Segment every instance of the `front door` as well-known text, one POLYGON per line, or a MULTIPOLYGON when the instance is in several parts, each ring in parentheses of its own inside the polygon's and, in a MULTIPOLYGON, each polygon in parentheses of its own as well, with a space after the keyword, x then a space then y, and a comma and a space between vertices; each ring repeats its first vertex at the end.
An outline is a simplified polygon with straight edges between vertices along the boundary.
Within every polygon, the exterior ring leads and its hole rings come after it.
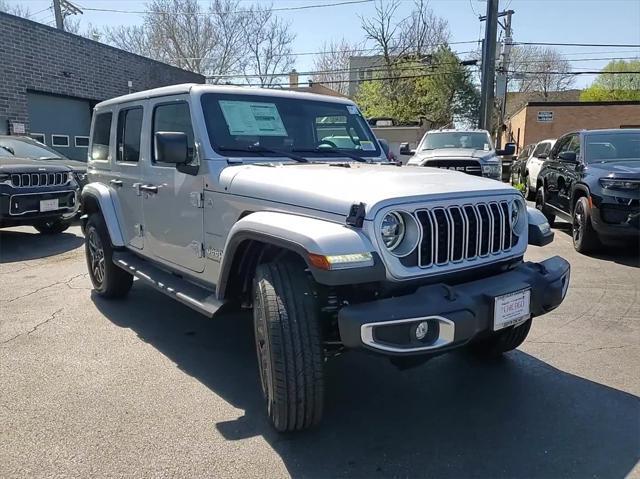
POLYGON ((138 249, 143 249, 143 219, 142 200, 140 188, 142 173, 141 136, 143 120, 143 107, 139 105, 120 107, 117 113, 116 130, 115 157, 113 163, 113 170, 115 174, 109 183, 117 195, 123 219, 121 224, 125 240, 129 246, 138 249))
POLYGON ((145 249, 149 248, 152 256, 162 262, 167 262, 197 272, 203 272, 205 263, 203 250, 204 220, 201 197, 204 187, 202 176, 188 174, 177 170, 175 165, 156 161, 154 153, 154 137, 156 132, 184 132, 188 139, 188 152, 194 161, 199 161, 195 157, 195 143, 189 104, 187 96, 177 96, 169 102, 165 99, 148 102, 152 110, 149 139, 151 161, 147 163, 142 188, 145 230, 145 249))

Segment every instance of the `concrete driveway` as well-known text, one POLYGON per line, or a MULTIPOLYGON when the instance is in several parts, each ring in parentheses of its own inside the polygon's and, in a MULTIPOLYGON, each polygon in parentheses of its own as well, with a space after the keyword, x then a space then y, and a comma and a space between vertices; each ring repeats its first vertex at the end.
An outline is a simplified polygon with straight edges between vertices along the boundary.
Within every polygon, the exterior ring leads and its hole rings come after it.
POLYGON ((92 294, 84 260, 81 231, 76 227, 61 235, 47 238, 26 227, 0 231, 0 477, 52 476, 209 477, 488 477, 640 477, 640 300, 640 270, 637 250, 616 246, 613 254, 592 258, 575 254, 568 233, 557 229, 555 243, 545 248, 530 248, 528 259, 539 260, 559 253, 572 263, 572 284, 565 303, 555 311, 535 321, 528 341, 517 351, 496 362, 483 363, 462 352, 439 357, 414 370, 398 371, 383 358, 353 353, 328 361, 325 419, 318 429, 295 435, 279 435, 270 428, 263 413, 248 315, 230 314, 210 321, 137 282, 126 300, 107 302, 92 294))

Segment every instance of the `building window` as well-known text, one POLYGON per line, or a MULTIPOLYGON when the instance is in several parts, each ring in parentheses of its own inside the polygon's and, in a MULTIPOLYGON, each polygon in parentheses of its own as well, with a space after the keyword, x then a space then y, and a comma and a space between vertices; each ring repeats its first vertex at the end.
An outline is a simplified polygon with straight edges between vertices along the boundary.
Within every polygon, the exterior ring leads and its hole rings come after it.
POLYGON ((93 126, 92 136, 91 159, 97 161, 109 161, 110 141, 110 136, 112 117, 112 112, 107 113, 101 113, 96 115, 93 126))
POLYGON ((75 136, 74 141, 75 139, 75 147, 84 148, 88 148, 89 144, 89 137, 87 136, 75 136))
POLYGON ((29 136, 33 139, 43 144, 45 144, 45 134, 41 133, 31 133, 29 136))
POLYGON ((69 136, 67 135, 58 135, 52 134, 51 137, 52 143, 50 144, 54 147, 69 147, 69 136))
POLYGON ((117 138, 117 161, 136 162, 139 160, 140 152, 140 141, 143 115, 143 111, 141 107, 120 110, 118 115, 117 138))

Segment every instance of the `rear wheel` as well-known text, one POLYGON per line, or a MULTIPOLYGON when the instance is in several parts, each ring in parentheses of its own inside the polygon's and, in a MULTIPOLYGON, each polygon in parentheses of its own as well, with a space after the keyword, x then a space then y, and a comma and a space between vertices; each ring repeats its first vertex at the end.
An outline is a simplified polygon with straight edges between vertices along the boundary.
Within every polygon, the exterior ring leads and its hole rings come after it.
POLYGON ((519 325, 507 328, 497 332, 487 338, 471 344, 469 348, 476 354, 483 357, 498 357, 507 352, 514 350, 524 342, 530 330, 532 318, 519 325))
POLYGON ((97 294, 106 298, 120 298, 126 296, 131 288, 133 281, 133 276, 115 265, 112 260, 113 249, 102 215, 95 213, 88 218, 85 230, 85 253, 90 279, 97 294))
POLYGON ((535 207, 540 211, 541 211, 546 218, 550 226, 553 226, 555 219, 555 215, 548 212, 548 208, 546 205, 546 194, 545 190, 544 185, 539 185, 537 189, 535 207))
POLYGON ((260 265, 256 272, 253 289, 253 317, 256 348, 262 389, 270 419, 276 429, 282 432, 302 430, 317 424, 321 418, 323 406, 323 365, 324 359, 317 308, 311 285, 302 265, 289 259, 260 265))
POLYGON ((574 248, 579 252, 583 254, 594 252, 599 248, 601 244, 597 233, 594 229, 591 220, 591 210, 587 198, 581 196, 575 204, 572 216, 572 233, 574 248))
POLYGON ((38 223, 33 226, 39 233, 44 234, 58 234, 63 232, 68 229, 71 225, 71 221, 60 218, 54 218, 56 219, 46 220, 38 223))

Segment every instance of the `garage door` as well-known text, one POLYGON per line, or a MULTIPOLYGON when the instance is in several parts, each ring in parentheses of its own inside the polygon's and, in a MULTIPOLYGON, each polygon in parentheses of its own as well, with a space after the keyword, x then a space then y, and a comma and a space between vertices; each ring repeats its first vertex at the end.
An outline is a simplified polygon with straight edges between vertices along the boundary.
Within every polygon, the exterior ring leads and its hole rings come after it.
POLYGON ((78 160, 86 161, 87 157, 92 105, 89 100, 77 98, 51 95, 42 93, 28 92, 27 96, 30 125, 30 134, 36 139, 52 147, 67 157, 78 160))

